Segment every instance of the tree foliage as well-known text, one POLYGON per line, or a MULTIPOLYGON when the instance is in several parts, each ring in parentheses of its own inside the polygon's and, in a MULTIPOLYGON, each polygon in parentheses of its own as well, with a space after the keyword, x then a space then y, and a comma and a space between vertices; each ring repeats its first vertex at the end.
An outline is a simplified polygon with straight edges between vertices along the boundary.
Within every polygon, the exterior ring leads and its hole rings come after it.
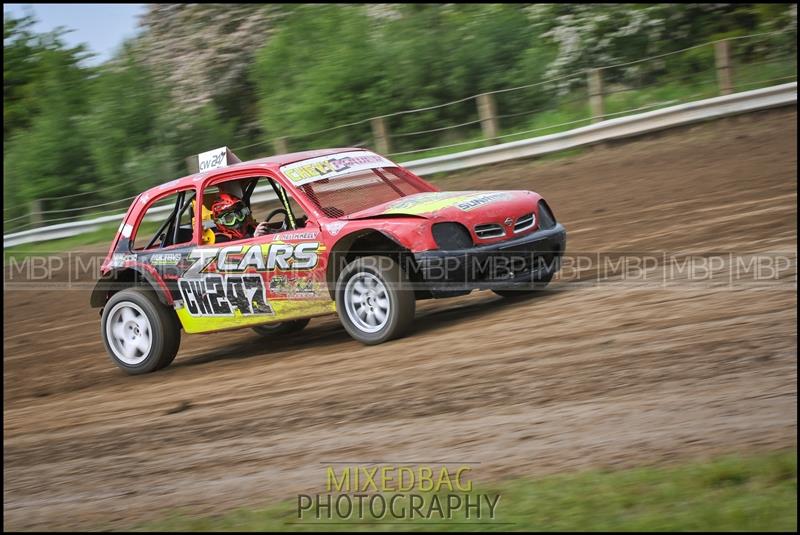
POLYGON ((29 212, 34 199, 41 200, 39 208, 50 212, 48 219, 56 221, 97 210, 73 210, 82 207, 100 205, 97 209, 116 211, 127 208, 126 202, 107 204, 137 194, 144 189, 183 174, 186 156, 224 144, 233 136, 232 119, 224 121, 212 103, 190 111, 176 106, 167 87, 159 83, 132 43, 126 43, 113 59, 97 69, 81 65, 87 54, 83 46, 70 48, 64 43, 60 32, 37 35, 31 33, 32 19, 7 17, 5 23, 4 103, 5 107, 4 182, 4 220, 14 220, 29 212))
POLYGON ((3 165, 6 175, 5 204, 12 203, 11 216, 25 211, 27 201, 47 195, 54 198, 53 209, 63 208, 67 203, 58 197, 74 192, 74 187, 94 177, 85 146, 77 132, 80 118, 87 110, 88 75, 80 65, 86 54, 84 47, 66 47, 59 32, 35 36, 29 33, 30 20, 13 21, 7 18, 5 25, 10 56, 14 57, 27 48, 32 55, 28 58, 16 57, 13 63, 4 65, 4 76, 13 83, 6 87, 4 98, 10 92, 11 121, 5 125, 4 157, 11 165, 3 165))

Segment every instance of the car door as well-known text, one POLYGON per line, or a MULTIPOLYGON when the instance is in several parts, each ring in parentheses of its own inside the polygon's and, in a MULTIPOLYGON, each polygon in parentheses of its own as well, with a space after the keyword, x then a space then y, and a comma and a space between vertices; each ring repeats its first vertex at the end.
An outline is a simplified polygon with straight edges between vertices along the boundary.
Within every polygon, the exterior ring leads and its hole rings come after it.
POLYGON ((315 316, 335 312, 335 307, 327 291, 325 280, 326 253, 317 223, 304 215, 296 217, 297 205, 293 206, 286 192, 278 194, 268 179, 262 179, 256 188, 250 188, 249 177, 211 185, 203 193, 203 204, 208 207, 220 190, 235 192, 258 216, 256 222, 276 206, 287 211, 287 230, 275 228, 267 235, 231 241, 208 243, 194 249, 191 254, 192 264, 179 282, 185 308, 179 315, 187 332, 202 332, 259 325, 315 316), (299 219, 303 227, 297 227, 299 219))
POLYGON ((195 189, 189 188, 182 190, 178 190, 152 200, 144 211, 130 242, 132 257, 139 269, 145 270, 146 274, 161 281, 171 294, 173 300, 181 300, 178 282, 189 263, 189 255, 198 246, 193 224, 193 203, 195 196, 195 189))

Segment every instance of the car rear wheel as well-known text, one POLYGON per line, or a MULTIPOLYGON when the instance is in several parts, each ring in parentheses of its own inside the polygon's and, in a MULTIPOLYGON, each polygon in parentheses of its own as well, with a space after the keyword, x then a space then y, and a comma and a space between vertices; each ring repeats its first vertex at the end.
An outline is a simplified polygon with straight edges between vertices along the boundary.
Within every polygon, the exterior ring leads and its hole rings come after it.
POLYGON ((153 291, 147 288, 129 288, 114 294, 109 300, 103 310, 101 325, 102 338, 109 356, 116 365, 128 374, 142 374, 158 370, 167 366, 175 359, 180 343, 180 326, 173 312, 161 303, 153 291))
POLYGON ((393 259, 383 256, 369 256, 356 259, 346 266, 338 278, 336 290, 336 305, 338 314, 344 327, 353 338, 367 345, 374 345, 402 336, 407 333, 413 323, 415 312, 415 296, 408 279, 407 275, 393 259))
POLYGON ((306 319, 293 320, 257 326, 252 328, 257 333, 265 337, 272 337, 292 334, 301 331, 307 326, 311 319, 306 318, 306 319))

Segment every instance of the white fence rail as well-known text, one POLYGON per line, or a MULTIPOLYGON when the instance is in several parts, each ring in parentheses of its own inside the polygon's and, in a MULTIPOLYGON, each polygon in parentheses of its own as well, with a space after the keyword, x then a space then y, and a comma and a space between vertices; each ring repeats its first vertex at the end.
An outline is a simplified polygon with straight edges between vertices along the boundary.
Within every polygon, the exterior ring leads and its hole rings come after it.
MULTIPOLYGON (((559 133, 465 151, 453 154, 406 162, 402 165, 420 176, 457 170, 520 158, 537 156, 599 142, 638 135, 661 129, 684 125, 716 118, 797 103, 797 83, 793 82, 766 88, 726 95, 605 121, 559 133)), ((125 213, 97 217, 93 220, 64 223, 3 235, 3 248, 19 245, 73 236, 96 230, 105 223, 121 221, 125 213)), ((252 202, 261 202, 276 199, 269 187, 256 189, 252 202)), ((173 207, 165 206, 150 213, 169 212, 173 207)))
POLYGON ((417 160, 403 164, 416 173, 422 175, 452 171, 520 158, 537 156, 599 142, 642 134, 653 131, 751 111, 797 103, 797 82, 775 86, 677 105, 657 110, 609 120, 559 133, 465 151, 454 154, 417 160))

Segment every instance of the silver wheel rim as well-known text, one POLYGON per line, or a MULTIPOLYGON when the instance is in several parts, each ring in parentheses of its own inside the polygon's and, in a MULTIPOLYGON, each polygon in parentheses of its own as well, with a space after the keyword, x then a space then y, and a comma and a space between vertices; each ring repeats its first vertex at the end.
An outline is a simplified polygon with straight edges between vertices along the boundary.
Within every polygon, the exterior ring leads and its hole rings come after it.
POLYGON ((152 329, 149 321, 142 308, 134 303, 127 301, 116 304, 108 314, 106 326, 106 336, 110 347, 117 358, 124 363, 131 366, 138 365, 146 359, 150 352, 152 344, 152 329))
POLYGON ((379 278, 369 272, 359 272, 349 279, 344 292, 345 307, 348 318, 359 330, 370 333, 378 332, 388 323, 391 308, 390 299, 385 286, 379 278))

